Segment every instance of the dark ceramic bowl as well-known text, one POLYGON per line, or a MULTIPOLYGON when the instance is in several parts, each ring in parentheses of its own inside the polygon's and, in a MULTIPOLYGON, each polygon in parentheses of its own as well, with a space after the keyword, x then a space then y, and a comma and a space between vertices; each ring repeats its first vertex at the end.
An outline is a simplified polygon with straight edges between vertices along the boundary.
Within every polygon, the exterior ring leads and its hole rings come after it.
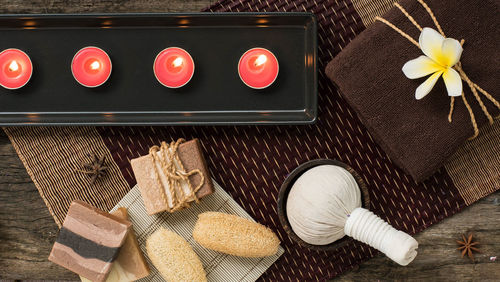
POLYGON ((286 209, 287 199, 291 188, 297 179, 299 177, 306 171, 316 166, 323 165, 333 165, 342 167, 351 173, 356 181, 361 191, 362 206, 369 210, 370 206, 369 194, 365 183, 359 174, 349 166, 339 161, 327 159, 317 159, 306 162, 300 165, 289 174, 281 186, 278 198, 278 213, 280 221, 284 229, 290 238, 301 246, 320 251, 331 251, 342 247, 348 243, 355 240, 347 236, 327 245, 314 245, 307 243, 298 237, 293 231, 287 218, 286 209))

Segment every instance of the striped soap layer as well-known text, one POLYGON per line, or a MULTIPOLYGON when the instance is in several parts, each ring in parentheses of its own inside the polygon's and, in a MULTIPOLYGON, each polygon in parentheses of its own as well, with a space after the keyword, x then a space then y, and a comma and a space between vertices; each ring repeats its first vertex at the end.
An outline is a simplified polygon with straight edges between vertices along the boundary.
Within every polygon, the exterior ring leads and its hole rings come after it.
POLYGON ((49 256, 49 260, 66 268, 92 281, 105 281, 109 273, 111 266, 117 255, 131 227, 131 222, 112 215, 91 206, 81 201, 73 201, 52 250, 49 256))
POLYGON ((114 247, 110 247, 103 245, 97 243, 67 229, 64 226, 60 231, 56 243, 72 249, 75 253, 84 258, 97 259, 104 262, 113 262, 120 248, 114 247))

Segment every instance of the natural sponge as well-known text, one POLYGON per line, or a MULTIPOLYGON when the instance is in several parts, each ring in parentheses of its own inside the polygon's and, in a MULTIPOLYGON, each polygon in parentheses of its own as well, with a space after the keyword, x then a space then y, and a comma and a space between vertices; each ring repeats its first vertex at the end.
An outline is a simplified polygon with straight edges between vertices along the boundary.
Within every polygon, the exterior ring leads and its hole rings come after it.
POLYGON ((268 228, 262 225, 234 215, 217 212, 206 212, 199 215, 198 219, 193 232, 193 236, 196 241, 204 247, 213 250, 232 255, 244 257, 263 257, 273 255, 277 253, 280 242, 277 236, 268 228))
POLYGON ((147 253, 154 265, 159 271, 164 278, 168 281, 206 281, 206 275, 201 262, 199 258, 193 250, 188 242, 174 232, 161 228, 147 239, 146 244, 147 253))

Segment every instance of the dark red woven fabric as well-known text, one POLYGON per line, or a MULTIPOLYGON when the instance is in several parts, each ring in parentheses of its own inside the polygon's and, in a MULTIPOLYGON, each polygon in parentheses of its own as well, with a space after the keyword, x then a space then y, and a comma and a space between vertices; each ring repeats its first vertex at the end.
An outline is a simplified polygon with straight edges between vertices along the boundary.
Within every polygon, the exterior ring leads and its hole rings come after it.
POLYGON ((288 173, 298 165, 311 159, 322 158, 338 159, 350 165, 362 175, 367 182, 372 202, 371 209, 395 227, 413 234, 418 232, 465 207, 465 203, 444 170, 439 171, 424 183, 416 184, 390 161, 336 90, 324 73, 324 67, 347 43, 365 28, 350 1, 256 0, 225 0, 212 6, 209 11, 313 11, 318 17, 319 71, 319 116, 317 124, 309 126, 270 126, 206 127, 103 127, 98 129, 105 142, 129 183, 134 186, 135 182, 128 160, 148 153, 149 146, 164 140, 170 141, 179 138, 200 138, 213 176, 257 221, 270 227, 277 232, 286 251, 284 255, 262 276, 263 280, 297 281, 326 280, 347 270, 376 254, 374 250, 361 243, 353 242, 342 248, 331 252, 318 252, 302 248, 290 241, 279 222, 276 209, 278 189, 288 173))

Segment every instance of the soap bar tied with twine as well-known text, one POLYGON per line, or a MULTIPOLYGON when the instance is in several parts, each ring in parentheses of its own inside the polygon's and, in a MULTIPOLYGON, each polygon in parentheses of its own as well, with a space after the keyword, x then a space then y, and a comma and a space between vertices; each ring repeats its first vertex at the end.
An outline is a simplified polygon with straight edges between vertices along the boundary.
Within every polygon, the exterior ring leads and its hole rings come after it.
MULTIPOLYGON (((500 103, 488 92, 480 87, 470 79, 463 69, 461 62, 459 61, 451 67, 458 72, 461 80, 465 81, 471 90, 474 97, 480 106, 483 112, 491 125, 494 121, 494 118, 493 118, 484 104, 479 93, 483 95, 500 110, 500 103)), ((419 48, 421 48, 420 44, 409 35, 384 18, 380 17, 376 17, 375 19, 385 24, 397 32, 413 44, 419 48)), ((462 90, 461 95, 456 94, 461 97, 469 113, 471 121, 474 131, 474 135, 470 139, 476 138, 479 134, 479 130, 474 113, 465 96, 465 94, 462 90)), ((433 12, 427 4, 422 0, 417 0, 427 12, 430 16, 439 32, 442 36, 446 38, 444 33, 433 12)), ((408 12, 398 3, 393 4, 410 20, 413 25, 421 31, 424 30, 408 12)), ((448 116, 448 120, 451 124, 454 109, 455 97, 451 95, 450 100, 450 110, 448 116)), ((464 42, 463 38, 459 43, 463 46, 464 42)), ((438 79, 440 74, 439 73, 434 82, 438 79)))
POLYGON ((202 187, 205 181, 205 177, 199 168, 186 172, 186 171, 178 154, 178 148, 181 143, 185 142, 185 140, 181 138, 174 142, 173 140, 170 144, 162 142, 160 147, 156 145, 150 148, 149 153, 153 161, 153 165, 157 180, 158 180, 158 187, 162 187, 161 191, 161 195, 166 207, 168 207, 167 197, 165 192, 165 188, 160 178, 159 168, 156 164, 158 163, 163 173, 166 177, 168 181, 168 188, 172 197, 173 208, 168 208, 167 212, 174 212, 181 209, 189 207, 194 198, 195 203, 199 202, 196 192, 202 187), (202 177, 199 183, 194 189, 188 177, 198 174, 202 177), (185 193, 182 186, 185 182, 189 188, 189 194, 185 193))

